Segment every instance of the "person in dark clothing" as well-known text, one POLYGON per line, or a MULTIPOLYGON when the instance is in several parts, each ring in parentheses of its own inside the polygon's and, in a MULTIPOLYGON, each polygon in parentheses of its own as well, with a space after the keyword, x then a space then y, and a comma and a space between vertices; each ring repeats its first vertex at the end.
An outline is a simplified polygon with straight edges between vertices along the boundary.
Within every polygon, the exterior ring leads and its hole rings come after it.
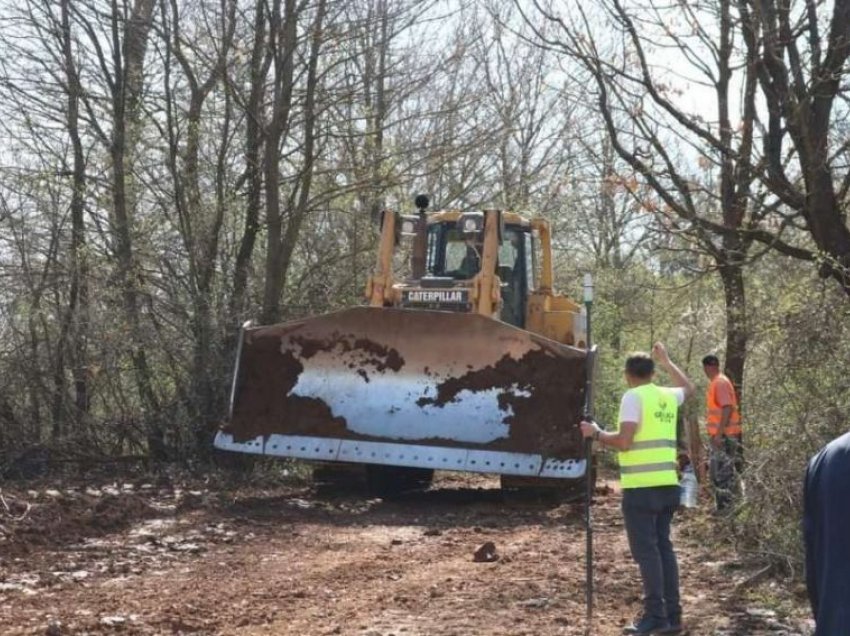
POLYGON ((815 636, 836 636, 850 634, 850 431, 828 444, 809 461, 805 479, 803 532, 805 544, 807 589, 816 623, 815 636))

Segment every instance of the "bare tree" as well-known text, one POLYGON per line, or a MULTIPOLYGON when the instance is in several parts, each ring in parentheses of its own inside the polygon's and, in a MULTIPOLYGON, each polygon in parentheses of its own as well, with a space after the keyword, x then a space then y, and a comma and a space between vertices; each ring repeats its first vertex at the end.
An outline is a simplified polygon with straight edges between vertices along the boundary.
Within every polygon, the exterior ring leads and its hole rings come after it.
POLYGON ((845 219, 850 203, 850 143, 840 137, 840 123, 846 121, 848 113, 848 88, 842 81, 850 54, 850 0, 837 0, 830 4, 768 0, 759 3, 750 0, 739 3, 745 45, 767 106, 763 138, 763 162, 758 167, 760 177, 790 212, 785 218, 790 222, 799 222, 810 234, 818 250, 817 255, 809 252, 799 256, 819 262, 820 275, 837 280, 846 294, 850 295, 850 233, 845 219))
MULTIPOLYGON (((66 348, 66 342, 71 342, 70 349, 77 415, 77 421, 89 411, 90 401, 88 386, 87 335, 89 316, 89 268, 86 244, 85 211, 86 183, 86 163, 80 129, 80 96, 82 89, 73 51, 70 0, 60 0, 60 15, 63 62, 66 80, 67 106, 67 128, 71 143, 73 159, 71 170, 72 185, 70 207, 72 226, 70 252, 70 285, 68 305, 60 329, 60 340, 57 347, 60 352, 66 348)), ((64 377, 64 364, 60 359, 57 363, 56 380, 57 395, 54 410, 54 433, 61 434, 61 416, 59 412, 64 396, 64 384, 58 376, 64 377)))
POLYGON ((144 336, 142 309, 146 288, 143 272, 137 255, 135 217, 139 200, 139 186, 135 167, 140 151, 139 145, 143 120, 143 94, 146 59, 155 5, 155 0, 137 0, 132 6, 120 5, 117 0, 111 0, 108 13, 86 3, 70 4, 72 16, 82 42, 81 46, 92 59, 86 73, 90 85, 82 88, 79 99, 86 112, 85 120, 93 136, 99 140, 109 157, 109 176, 108 241, 114 258, 123 310, 129 329, 126 345, 132 364, 138 395, 147 418, 151 447, 160 447, 161 424, 158 420, 160 404, 144 336))
POLYGON ((238 88, 239 80, 235 74, 241 69, 237 66, 226 77, 229 92, 234 95, 245 116, 244 136, 245 142, 245 164, 244 181, 246 185, 244 223, 234 264, 232 291, 228 315, 233 329, 245 309, 249 271, 260 228, 260 213, 262 202, 262 152, 264 140, 262 124, 264 119, 263 104, 265 93, 265 81, 272 59, 270 47, 266 46, 266 31, 268 27, 267 4, 264 0, 259 0, 254 4, 253 27, 251 34, 251 52, 247 68, 243 70, 247 76, 249 91, 248 97, 242 97, 238 88))
MULTIPOLYGON (((29 2, 20 8, 20 23, 30 37, 21 45, 13 39, 6 40, 9 66, 4 68, 0 80, 11 109, 7 113, 6 131, 13 137, 16 108, 27 115, 24 124, 32 134, 30 142, 17 139, 18 147, 44 166, 55 165, 58 180, 44 189, 55 207, 48 216, 49 245, 40 264, 40 284, 30 289, 38 310, 39 324, 31 324, 30 333, 34 355, 33 364, 38 365, 37 353, 43 344, 46 349, 52 385, 50 399, 51 438, 55 441, 76 433, 90 406, 88 370, 89 270, 85 222, 87 167, 83 137, 80 131, 80 96, 82 91, 73 40, 70 3, 29 2), (42 93, 53 91, 63 100, 42 99, 42 93), (72 377, 74 397, 69 400, 68 375, 72 377), (28 74, 37 72, 42 78, 40 82, 30 81, 28 74), (65 213, 70 216, 70 233, 65 230, 65 213), (50 310, 41 304, 48 300, 50 310), (62 192, 69 183, 67 196, 62 192)), ((37 189, 25 185, 25 164, 22 160, 12 189, 23 200, 32 195, 38 196, 37 189)), ((37 232, 28 237, 21 233, 21 240, 36 238, 37 232)), ((21 206, 21 220, 29 216, 21 206)), ((11 218, 17 216, 7 209, 6 214, 11 218)), ((31 257, 31 253, 22 259, 22 265, 31 257)))
POLYGON ((757 193, 758 177, 754 147, 757 122, 756 101, 756 69, 754 53, 735 44, 741 40, 741 16, 735 16, 732 0, 719 0, 696 7, 684 3, 671 7, 652 1, 626 4, 620 0, 608 0, 604 5, 608 18, 600 22, 578 9, 578 17, 568 22, 539 3, 535 7, 560 29, 555 37, 538 32, 540 41, 577 59, 592 79, 607 133, 618 156, 650 187, 654 196, 642 202, 668 230, 711 257, 723 283, 726 306, 726 348, 725 371, 741 388, 747 348, 746 298, 743 272, 753 241, 759 240, 799 256, 807 252, 783 242, 762 228, 765 218, 776 207, 762 205, 757 193), (689 79, 713 99, 714 118, 687 107, 676 87, 676 77, 689 79), (734 113, 732 94, 739 89, 742 97, 734 113), (716 180, 705 176, 715 168, 719 176, 716 180), (655 49, 664 46, 664 58, 655 49), (663 61, 677 59, 675 66, 663 61), (619 39, 608 37, 613 31, 619 39))
MULTIPOLYGON (((850 2, 843 0, 834 3, 770 2, 715 3, 710 6, 715 19, 713 28, 700 9, 685 3, 656 10, 663 11, 666 23, 677 19, 704 42, 710 58, 696 55, 694 50, 682 51, 690 64, 709 69, 708 63, 729 60, 729 53, 739 49, 747 79, 741 84, 749 94, 756 85, 767 106, 753 109, 753 142, 762 152, 742 153, 735 143, 742 135, 729 136, 722 124, 712 129, 678 109, 652 77, 646 78, 647 58, 637 60, 640 67, 632 75, 612 64, 597 65, 597 75, 601 71, 644 86, 647 101, 672 118, 680 135, 692 135, 707 152, 721 156, 727 172, 732 161, 741 177, 757 178, 778 201, 767 209, 770 218, 753 227, 713 227, 702 216, 693 222, 723 234, 736 234, 743 240, 757 241, 792 257, 817 263, 821 276, 834 278, 848 294, 846 270, 850 237, 845 220, 850 184, 847 159, 848 145, 841 132, 848 115, 846 89, 840 81, 850 54, 850 2), (796 239, 789 228, 808 232, 815 249, 796 239), (654 92, 645 86, 652 79, 654 92)), ((587 61, 606 58, 587 38, 593 31, 590 19, 568 22, 538 2, 537 8, 573 36, 547 42, 551 46, 569 50, 587 61)), ((605 5, 630 44, 646 39, 652 30, 639 6, 611 1, 605 5)), ((729 73, 720 72, 711 74, 711 86, 731 87, 729 73)), ((686 38, 666 24, 665 36, 683 44, 686 38)), ((727 202, 732 190, 723 188, 727 202)))
POLYGON ((545 48, 532 45, 519 33, 513 31, 517 16, 506 2, 504 6, 491 5, 487 13, 479 18, 478 33, 472 48, 472 55, 481 71, 485 82, 480 107, 498 127, 493 131, 491 144, 497 177, 492 197, 506 208, 515 209, 533 208, 536 213, 552 212, 552 204, 557 195, 555 185, 563 180, 565 171, 574 167, 576 144, 575 115, 578 105, 560 83, 557 56, 545 48))
MULTIPOLYGON (((222 405, 223 379, 218 377, 219 325, 214 318, 216 276, 221 256, 219 249, 226 208, 223 198, 226 174, 216 169, 216 189, 204 193, 202 184, 203 168, 201 161, 205 128, 204 116, 214 112, 208 102, 214 91, 221 87, 233 43, 236 23, 236 0, 222 0, 217 6, 197 5, 198 12, 182 16, 177 0, 163 0, 160 4, 164 58, 162 62, 166 121, 167 164, 172 186, 164 192, 163 214, 170 215, 173 206, 186 260, 188 293, 190 298, 193 345, 192 363, 189 373, 191 388, 188 408, 192 416, 199 453, 209 448, 211 424, 219 417, 222 405), (187 102, 184 106, 177 94, 184 93, 187 102), (192 19, 193 24, 185 26, 186 19, 192 19)), ((224 111, 221 127, 222 135, 216 161, 220 164, 229 144, 230 104, 227 92, 222 92, 224 111)), ((155 174, 151 179, 153 185, 160 181, 155 174)))

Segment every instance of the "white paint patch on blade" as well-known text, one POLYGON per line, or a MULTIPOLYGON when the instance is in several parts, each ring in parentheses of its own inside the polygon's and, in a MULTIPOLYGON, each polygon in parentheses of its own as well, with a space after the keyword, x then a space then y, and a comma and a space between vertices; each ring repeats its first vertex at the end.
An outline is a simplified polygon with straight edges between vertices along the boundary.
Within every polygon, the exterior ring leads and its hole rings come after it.
MULTIPOLYGON (((422 398, 436 398, 438 381, 424 375, 417 375, 371 372, 367 381, 355 371, 345 368, 341 370, 329 370, 327 364, 314 369, 308 362, 290 394, 321 399, 331 408, 333 415, 343 417, 349 430, 361 434, 401 440, 440 438, 464 442, 484 444, 508 437, 509 427, 504 420, 513 415, 512 408, 500 409, 498 399, 505 389, 489 389, 485 391, 462 390, 450 401, 441 406, 416 403, 422 398)), ((512 393, 527 397, 530 392, 513 387, 512 393)))

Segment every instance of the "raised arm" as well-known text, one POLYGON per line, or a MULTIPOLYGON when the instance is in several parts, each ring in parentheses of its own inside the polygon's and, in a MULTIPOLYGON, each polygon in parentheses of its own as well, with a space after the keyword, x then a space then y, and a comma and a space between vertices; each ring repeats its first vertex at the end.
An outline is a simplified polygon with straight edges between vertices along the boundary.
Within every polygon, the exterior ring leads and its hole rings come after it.
POLYGON ((693 395, 695 388, 693 383, 678 366, 674 364, 671 360, 664 344, 658 341, 653 347, 652 352, 659 365, 669 374, 675 386, 683 388, 685 395, 685 399, 693 395))

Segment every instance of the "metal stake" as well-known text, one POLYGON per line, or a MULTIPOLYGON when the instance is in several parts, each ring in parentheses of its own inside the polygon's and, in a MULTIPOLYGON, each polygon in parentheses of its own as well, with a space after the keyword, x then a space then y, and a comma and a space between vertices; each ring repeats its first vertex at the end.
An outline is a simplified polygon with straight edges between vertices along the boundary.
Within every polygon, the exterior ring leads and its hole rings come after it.
MULTIPOLYGON (((586 634, 591 634, 593 630, 593 537, 592 512, 592 500, 594 485, 592 477, 593 441, 589 437, 585 442, 585 479, 586 483, 585 500, 586 556, 586 634)), ((591 314, 593 295, 593 285, 591 273, 587 273, 584 277, 583 286, 583 298, 586 310, 586 344, 587 352, 584 418, 591 421, 593 415, 593 373, 596 352, 591 340, 592 328, 591 314)))

